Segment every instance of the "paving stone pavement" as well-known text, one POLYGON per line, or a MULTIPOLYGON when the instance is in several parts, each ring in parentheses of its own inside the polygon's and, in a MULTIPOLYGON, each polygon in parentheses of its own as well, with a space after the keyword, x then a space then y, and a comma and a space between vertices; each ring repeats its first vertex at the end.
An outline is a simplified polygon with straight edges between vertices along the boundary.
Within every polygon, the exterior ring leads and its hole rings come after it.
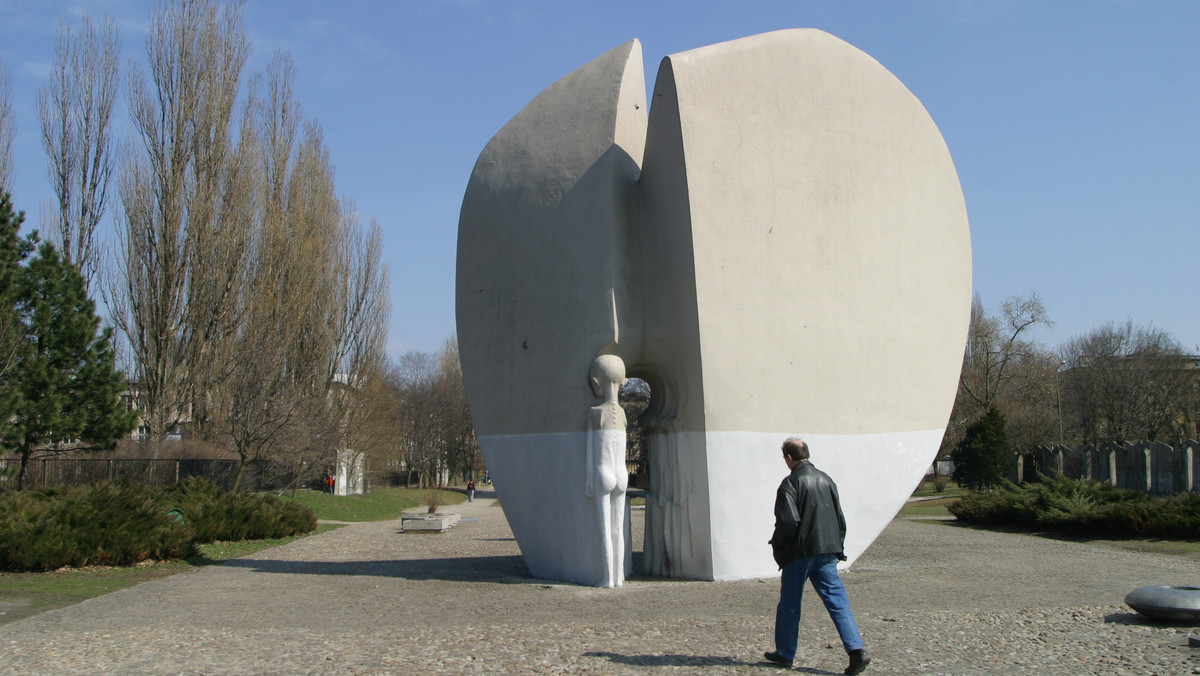
MULTIPOLYGON (((771 640, 778 579, 714 583, 635 577, 619 590, 596 589, 530 578, 501 511, 486 491, 474 502, 450 508, 463 514, 463 523, 443 534, 403 533, 400 521, 355 524, 217 566, 196 569, 0 626, 0 674, 375 674, 760 674, 788 672, 761 660, 771 640)), ((1187 647, 1187 635, 1200 634, 1200 627, 1151 624, 1121 603, 1127 591, 1148 584, 1200 584, 1200 566, 1193 559, 1120 551, 1083 544, 897 519, 844 577, 864 639, 874 659, 867 674, 1200 674, 1200 648, 1187 647)), ((811 589, 805 599, 796 672, 839 675, 847 662, 831 623, 811 589)), ((643 511, 634 509, 634 541, 640 543, 643 511)))

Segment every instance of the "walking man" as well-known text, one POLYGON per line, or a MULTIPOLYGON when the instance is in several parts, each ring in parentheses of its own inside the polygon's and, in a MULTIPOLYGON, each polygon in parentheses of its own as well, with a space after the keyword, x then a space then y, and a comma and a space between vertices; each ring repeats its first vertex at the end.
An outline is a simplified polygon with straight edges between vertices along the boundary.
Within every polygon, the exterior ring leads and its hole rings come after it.
POLYGON ((808 445, 797 436, 785 441, 782 448, 784 460, 791 472, 778 487, 775 509, 775 528, 771 541, 774 558, 782 570, 781 591, 775 620, 775 650, 764 654, 766 661, 792 667, 797 647, 802 597, 806 580, 811 580, 836 627, 850 660, 844 674, 860 674, 871 661, 865 650, 856 622, 851 612, 848 596, 837 571, 837 562, 846 558, 843 551, 846 526, 835 483, 809 461, 808 445))

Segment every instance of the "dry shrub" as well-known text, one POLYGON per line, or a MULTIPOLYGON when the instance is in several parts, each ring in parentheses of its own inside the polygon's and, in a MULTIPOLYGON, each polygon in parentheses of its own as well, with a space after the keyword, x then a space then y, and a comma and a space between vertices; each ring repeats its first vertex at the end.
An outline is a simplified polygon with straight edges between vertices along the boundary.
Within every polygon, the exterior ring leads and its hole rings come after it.
POLYGON ((437 510, 442 505, 442 493, 439 487, 434 484, 427 489, 426 499, 428 506, 428 514, 436 514, 437 510))

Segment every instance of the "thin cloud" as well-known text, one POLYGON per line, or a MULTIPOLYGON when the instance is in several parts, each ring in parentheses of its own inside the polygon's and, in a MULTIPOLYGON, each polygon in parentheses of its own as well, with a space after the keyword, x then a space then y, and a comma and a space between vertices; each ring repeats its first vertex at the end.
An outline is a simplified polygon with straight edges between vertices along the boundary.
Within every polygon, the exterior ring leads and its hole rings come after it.
POLYGON ((26 61, 21 64, 20 69, 21 73, 41 80, 46 80, 53 74, 53 64, 48 61, 26 61))

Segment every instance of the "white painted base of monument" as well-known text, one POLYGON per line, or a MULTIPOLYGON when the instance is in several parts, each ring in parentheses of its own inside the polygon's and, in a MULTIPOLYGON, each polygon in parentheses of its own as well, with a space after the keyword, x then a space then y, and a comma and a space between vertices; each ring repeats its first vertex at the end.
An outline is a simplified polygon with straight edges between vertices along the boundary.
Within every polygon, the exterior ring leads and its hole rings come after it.
MULTIPOLYGON (((585 495, 587 432, 538 435, 515 435, 480 437, 479 444, 498 498, 532 575, 539 578, 572 582, 591 586, 600 585, 605 579, 605 561, 601 548, 602 539, 595 501, 585 495)), ((628 576, 631 571, 632 540, 630 534, 628 501, 624 503, 625 572, 628 576)))
MULTIPOLYGON (((782 442, 796 432, 708 432, 708 466, 719 474, 718 480, 725 485, 711 493, 711 527, 714 534, 712 580, 728 580, 779 575, 768 544, 774 525, 773 513, 776 488, 788 473, 780 449, 782 442), (738 500, 727 500, 729 495, 745 496, 738 500)), ((809 444, 812 464, 829 475, 837 484, 847 525, 845 544, 846 561, 839 566, 844 569, 852 565, 886 527, 924 476, 924 472, 942 439, 943 429, 921 431, 854 435, 798 434, 809 444)))
MULTIPOLYGON (((787 473, 779 446, 795 432, 685 432, 651 437, 652 471, 671 477, 672 485, 654 485, 647 497, 647 550, 659 547, 661 553, 647 552, 648 574, 708 580, 732 580, 778 576, 768 543, 772 533, 775 490, 787 473), (671 459, 662 457, 661 443, 673 448, 671 459)), ((481 437, 480 443, 500 501, 533 576, 595 586, 604 576, 593 502, 583 494, 585 433, 558 434, 481 437)), ((830 475, 838 485, 847 524, 845 568, 852 564, 884 529, 920 481, 943 436, 940 430, 856 435, 802 435, 810 445, 813 464, 830 475)), ((626 571, 630 573, 631 540, 626 526, 626 571)))

